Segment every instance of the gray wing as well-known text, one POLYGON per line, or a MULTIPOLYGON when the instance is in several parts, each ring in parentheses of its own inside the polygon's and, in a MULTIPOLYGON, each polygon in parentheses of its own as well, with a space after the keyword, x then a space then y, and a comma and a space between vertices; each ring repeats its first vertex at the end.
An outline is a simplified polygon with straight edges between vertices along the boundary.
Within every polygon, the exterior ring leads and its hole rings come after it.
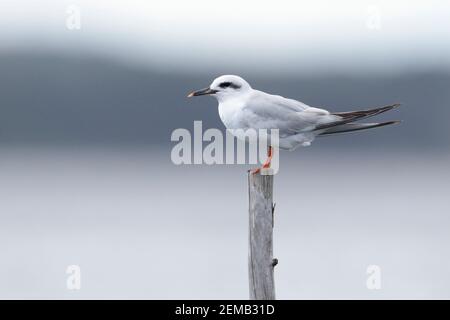
POLYGON ((353 122, 353 121, 367 118, 372 117, 385 112, 391 110, 400 106, 401 105, 397 103, 391 105, 375 108, 364 110, 353 111, 347 112, 338 112, 331 114, 340 117, 337 121, 327 123, 319 125, 315 130, 320 130, 334 127, 353 122))
POLYGON ((332 115, 327 110, 311 107, 299 101, 265 93, 257 90, 242 110, 245 114, 245 123, 241 124, 247 128, 262 129, 279 129, 279 133, 280 137, 288 136, 304 132, 313 131, 318 125, 337 120, 337 117, 332 115))

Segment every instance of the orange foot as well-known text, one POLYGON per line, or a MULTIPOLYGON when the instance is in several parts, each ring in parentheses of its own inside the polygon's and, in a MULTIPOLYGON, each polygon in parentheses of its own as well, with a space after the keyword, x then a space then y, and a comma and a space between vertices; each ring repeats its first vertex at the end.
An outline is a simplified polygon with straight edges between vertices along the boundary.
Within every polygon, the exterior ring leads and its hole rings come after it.
POLYGON ((273 158, 273 150, 271 146, 269 147, 268 148, 268 157, 267 159, 262 166, 262 167, 251 170, 251 174, 256 174, 260 172, 262 168, 267 169, 265 168, 270 168, 271 164, 272 156, 273 158))

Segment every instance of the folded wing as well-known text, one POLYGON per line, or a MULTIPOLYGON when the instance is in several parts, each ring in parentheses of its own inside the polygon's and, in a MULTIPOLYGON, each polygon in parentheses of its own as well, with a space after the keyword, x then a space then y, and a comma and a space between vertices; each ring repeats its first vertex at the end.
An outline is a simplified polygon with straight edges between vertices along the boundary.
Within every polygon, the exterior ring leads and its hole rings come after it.
POLYGON ((340 119, 339 120, 327 123, 321 124, 316 126, 315 130, 321 130, 330 128, 343 125, 345 124, 354 122, 356 120, 360 120, 374 116, 393 109, 399 107, 401 104, 393 104, 387 106, 376 108, 365 110, 352 111, 348 112, 344 112, 330 113, 336 116, 340 119))

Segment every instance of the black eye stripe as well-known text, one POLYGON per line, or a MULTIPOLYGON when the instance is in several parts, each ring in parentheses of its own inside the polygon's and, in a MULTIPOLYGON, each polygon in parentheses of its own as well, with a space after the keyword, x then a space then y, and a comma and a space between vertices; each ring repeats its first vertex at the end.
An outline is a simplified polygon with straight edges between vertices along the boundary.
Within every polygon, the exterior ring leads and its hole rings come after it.
POLYGON ((239 89, 241 86, 235 84, 231 82, 223 82, 219 84, 219 87, 224 88, 230 87, 234 89, 239 89))

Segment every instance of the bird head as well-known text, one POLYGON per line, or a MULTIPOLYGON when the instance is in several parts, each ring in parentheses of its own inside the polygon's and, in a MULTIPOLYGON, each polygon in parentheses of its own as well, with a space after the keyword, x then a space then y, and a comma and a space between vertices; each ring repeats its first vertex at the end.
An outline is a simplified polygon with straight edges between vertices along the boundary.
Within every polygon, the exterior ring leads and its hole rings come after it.
POLYGON ((251 89, 250 85, 242 78, 238 76, 232 75, 222 75, 214 80, 209 87, 199 90, 191 92, 188 96, 189 97, 204 95, 211 95, 215 96, 219 100, 223 100, 227 98, 234 97, 244 94, 251 89))

